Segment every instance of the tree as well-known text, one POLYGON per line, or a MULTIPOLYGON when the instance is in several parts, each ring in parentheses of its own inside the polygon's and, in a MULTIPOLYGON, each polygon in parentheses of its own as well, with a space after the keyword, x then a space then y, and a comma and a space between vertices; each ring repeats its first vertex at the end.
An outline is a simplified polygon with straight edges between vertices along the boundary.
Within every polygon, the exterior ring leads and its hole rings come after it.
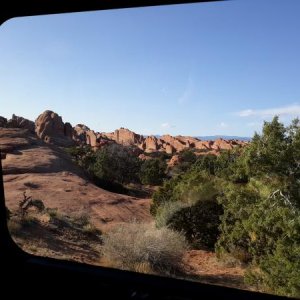
POLYGON ((153 185, 158 185, 162 184, 164 177, 165 179, 165 174, 166 168, 167 166, 165 162, 158 159, 148 159, 150 160, 146 160, 142 163, 141 168, 139 173, 139 177, 142 183, 142 184, 153 185))
POLYGON ((172 173, 177 174, 181 174, 189 170, 192 165, 196 162, 197 158, 197 157, 193 151, 189 149, 184 149, 186 150, 182 150, 179 154, 179 164, 173 167, 172 173))
POLYGON ((293 158, 292 154, 291 139, 288 135, 288 131, 279 120, 278 116, 275 116, 271 122, 264 122, 262 133, 262 135, 255 134, 251 144, 247 149, 246 156, 246 160, 249 172, 252 176, 269 173, 269 174, 274 173, 282 175, 288 175, 293 158))
POLYGON ((216 200, 213 199, 209 201, 200 201, 194 205, 182 208, 174 213, 167 223, 168 227, 179 232, 183 232, 186 238, 194 247, 202 249, 207 249, 211 250, 215 248, 214 247, 220 233, 219 227, 220 223, 220 216, 223 213, 222 206, 218 204, 216 200))
POLYGON ((112 144, 104 147, 95 152, 95 162, 90 168, 95 176, 100 179, 110 182, 116 182, 122 184, 138 181, 138 174, 140 167, 140 160, 136 156, 130 147, 126 147, 121 145, 116 144, 112 144))

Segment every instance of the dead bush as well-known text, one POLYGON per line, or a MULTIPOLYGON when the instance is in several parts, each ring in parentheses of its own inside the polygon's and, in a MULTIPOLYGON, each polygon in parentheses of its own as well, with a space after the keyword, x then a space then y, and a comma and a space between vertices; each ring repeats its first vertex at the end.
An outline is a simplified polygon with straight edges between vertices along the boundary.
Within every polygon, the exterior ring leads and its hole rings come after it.
POLYGON ((143 267, 142 269, 148 269, 155 273, 166 274, 170 275, 175 273, 180 272, 182 258, 184 253, 187 249, 187 243, 183 235, 177 232, 175 232, 165 227, 160 229, 155 228, 153 224, 148 224, 130 223, 116 227, 105 235, 103 239, 104 240, 103 253, 104 257, 110 261, 114 267, 135 271, 141 270, 141 266, 147 266, 147 268, 143 267))

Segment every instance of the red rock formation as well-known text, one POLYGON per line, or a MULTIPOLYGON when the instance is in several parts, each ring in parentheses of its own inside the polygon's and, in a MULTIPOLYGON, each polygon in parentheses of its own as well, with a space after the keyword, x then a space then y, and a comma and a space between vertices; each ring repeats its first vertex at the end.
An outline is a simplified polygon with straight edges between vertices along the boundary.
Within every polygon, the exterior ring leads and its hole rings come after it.
POLYGON ((211 149, 211 147, 213 143, 213 141, 198 141, 197 143, 196 141, 195 147, 196 149, 203 150, 207 150, 211 149))
POLYGON ((216 140, 215 140, 212 146, 212 149, 219 150, 229 150, 233 149, 233 145, 229 142, 231 141, 227 141, 221 138, 220 138, 216 140))
POLYGON ((77 124, 73 129, 73 139, 77 144, 81 144, 82 145, 86 144, 86 132, 91 130, 90 129, 90 128, 85 125, 81 124, 77 124))
POLYGON ((176 151, 175 150, 171 145, 167 144, 165 147, 165 152, 168 154, 172 154, 176 151))
POLYGON ((168 163, 168 167, 172 168, 173 167, 176 165, 177 165, 182 161, 179 155, 176 154, 175 156, 174 154, 168 163))
POLYGON ((184 136, 178 135, 180 136, 176 136, 175 138, 180 141, 180 142, 184 144, 189 148, 194 148, 195 146, 200 140, 197 138, 192 137, 188 136, 184 136))
POLYGON ((216 141, 203 141, 197 138, 192 137, 188 136, 183 136, 179 135, 174 137, 170 135, 164 135, 159 138, 152 136, 144 137, 133 132, 127 129, 121 128, 112 133, 101 133, 100 135, 106 138, 113 140, 120 144, 127 145, 134 145, 145 152, 149 153, 159 151, 165 152, 171 154, 181 151, 185 149, 192 149, 201 150, 201 153, 206 154, 210 153, 214 154, 218 153, 223 150, 227 150, 246 145, 243 141, 217 139, 216 141))
POLYGON ((107 137, 115 141, 119 144, 121 144, 125 146, 133 145, 137 145, 142 143, 144 139, 143 136, 140 135, 133 132, 128 129, 124 128, 121 128, 116 130, 112 133, 105 134, 106 136, 107 137))
POLYGON ((161 141, 162 140, 173 147, 176 151, 177 152, 181 151, 187 148, 186 144, 182 141, 181 141, 175 137, 174 137, 170 135, 164 135, 161 137, 161 141))
POLYGON ((47 110, 43 113, 39 115, 35 122, 35 131, 38 137, 48 143, 56 144, 62 146, 69 146, 73 144, 73 142, 71 138, 65 135, 65 125, 62 120, 60 116, 52 111, 47 110))
POLYGON ((97 147, 97 138, 96 133, 92 130, 88 131, 86 133, 86 143, 92 147, 97 147))
POLYGON ((7 121, 6 127, 11 128, 20 128, 27 129, 32 133, 36 132, 35 131, 35 126, 34 122, 29 120, 22 117, 17 116, 13 114, 11 119, 7 121))
POLYGON ((158 143, 158 139, 154 136, 148 136, 145 140, 143 144, 144 144, 144 148, 145 152, 153 152, 158 151, 159 148, 158 143))
POLYGON ((72 139, 74 134, 74 130, 72 126, 69 122, 66 122, 64 125, 64 134, 65 136, 70 138, 71 139, 72 139))
POLYGON ((35 130, 33 122, 18 116, 13 115, 11 120, 7 121, 5 117, 0 117, 0 127, 14 127, 27 129, 32 132, 35 131, 37 136, 46 142, 62 146, 69 146, 75 143, 82 145, 89 145, 95 150, 111 143, 117 143, 126 146, 135 146, 137 156, 142 151, 150 153, 159 151, 171 154, 182 151, 186 149, 195 149, 197 155, 208 154, 213 154, 217 155, 220 151, 233 149, 235 147, 243 147, 249 143, 237 140, 225 140, 220 138, 215 141, 205 141, 189 136, 183 136, 179 135, 174 137, 170 135, 164 135, 159 138, 152 136, 145 137, 125 128, 121 128, 109 133, 97 133, 82 124, 78 124, 73 129, 70 123, 64 123, 61 117, 52 111, 48 110, 41 114, 35 121, 35 130))

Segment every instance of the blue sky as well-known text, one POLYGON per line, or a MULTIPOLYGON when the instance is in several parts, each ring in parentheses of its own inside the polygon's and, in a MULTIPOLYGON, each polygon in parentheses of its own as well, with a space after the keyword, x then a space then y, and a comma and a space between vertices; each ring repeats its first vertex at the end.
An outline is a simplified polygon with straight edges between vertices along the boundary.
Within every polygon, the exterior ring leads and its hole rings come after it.
POLYGON ((73 125, 83 123, 97 131, 111 131, 120 127, 126 127, 139 133, 152 134, 214 135, 219 134, 251 136, 255 130, 259 132, 263 120, 270 120, 276 113, 285 124, 300 114, 300 0, 237 0, 235 1, 94 12, 19 18, 9 20, 0 27, 0 115, 8 118, 14 113, 33 120, 46 109, 52 109, 73 125))

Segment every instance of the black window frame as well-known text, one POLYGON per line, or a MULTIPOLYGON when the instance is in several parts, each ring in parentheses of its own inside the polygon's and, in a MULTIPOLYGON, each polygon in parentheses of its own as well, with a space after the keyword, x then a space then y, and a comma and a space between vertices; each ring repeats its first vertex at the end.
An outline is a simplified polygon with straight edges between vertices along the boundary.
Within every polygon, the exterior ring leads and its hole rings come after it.
MULTIPOLYGON (((0 283, 1 287, 0 291, 4 296, 7 289, 11 297, 15 295, 38 297, 38 290, 43 289, 46 296, 63 294, 73 296, 85 295, 85 300, 96 295, 101 299, 105 298, 114 299, 234 299, 291 299, 282 297, 261 293, 177 279, 137 273, 89 265, 81 263, 59 260, 47 257, 39 257, 26 253, 15 244, 11 237, 7 226, 2 164, 0 159, 0 283), (15 284, 15 288, 11 289, 11 284, 15 284)), ((182 4, 199 2, 224 1, 222 0, 127 0, 31 0, 22 1, 17 0, 1 1, 0 16, 0 24, 11 18, 16 17, 100 10, 175 4, 182 4)))

